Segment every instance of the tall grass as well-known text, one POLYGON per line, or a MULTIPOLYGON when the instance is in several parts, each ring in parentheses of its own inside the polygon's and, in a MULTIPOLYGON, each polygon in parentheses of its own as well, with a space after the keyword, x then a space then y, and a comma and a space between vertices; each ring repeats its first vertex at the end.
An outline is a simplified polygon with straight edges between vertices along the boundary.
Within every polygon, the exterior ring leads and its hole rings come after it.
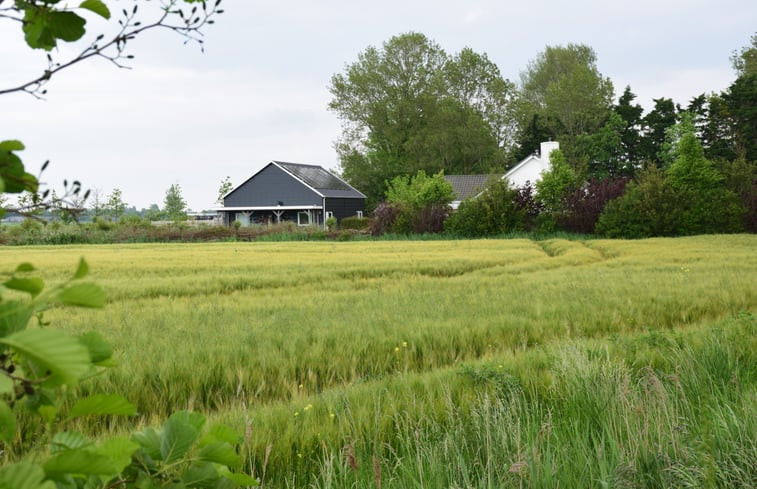
MULTIPOLYGON (((755 444, 755 314, 757 309, 757 236, 710 236, 632 241, 545 239, 512 240, 174 244, 0 248, 0 268, 11 269, 20 261, 33 262, 53 282, 71 274, 80 255, 89 260, 93 280, 105 287, 110 303, 102 312, 54 308, 45 317, 72 332, 99 330, 114 343, 120 366, 84 388, 121 392, 135 402, 142 414, 137 423, 152 423, 175 410, 189 407, 249 430, 250 464, 273 487, 376 487, 379 478, 383 487, 576 487, 663 487, 699 483, 703 486, 737 486, 755 478, 746 454, 755 444)), ((122 427, 111 422, 81 426, 93 432, 122 427)))

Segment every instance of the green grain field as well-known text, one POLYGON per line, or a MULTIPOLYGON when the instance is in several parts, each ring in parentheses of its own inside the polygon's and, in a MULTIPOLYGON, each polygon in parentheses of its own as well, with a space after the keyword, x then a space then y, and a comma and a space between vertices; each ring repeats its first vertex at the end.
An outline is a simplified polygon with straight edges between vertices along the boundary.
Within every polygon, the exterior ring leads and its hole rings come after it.
POLYGON ((11 270, 20 260, 34 263, 52 283, 71 274, 81 255, 90 263, 91 280, 104 287, 110 302, 102 311, 56 307, 45 314, 54 326, 74 333, 99 330, 115 347, 118 366, 80 389, 121 393, 138 405, 139 418, 128 420, 94 420, 81 428, 95 434, 157 423, 173 411, 187 408, 204 412, 215 421, 229 423, 243 434, 247 470, 269 487, 463 488, 468 487, 757 487, 757 245, 757 235, 636 240, 528 240, 230 243, 31 247, 0 249, 0 267, 11 270))

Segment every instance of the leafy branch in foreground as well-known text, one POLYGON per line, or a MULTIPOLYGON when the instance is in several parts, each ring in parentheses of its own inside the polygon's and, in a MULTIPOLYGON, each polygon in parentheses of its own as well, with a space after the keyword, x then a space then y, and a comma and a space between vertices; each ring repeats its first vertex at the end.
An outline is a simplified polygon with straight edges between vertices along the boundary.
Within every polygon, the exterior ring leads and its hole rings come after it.
MULTIPOLYGON (((51 55, 47 56, 48 66, 41 74, 32 79, 15 86, 0 89, 0 95, 15 92, 25 92, 41 99, 46 93, 45 85, 55 73, 93 57, 104 58, 120 68, 129 68, 124 63, 134 56, 125 52, 127 43, 143 32, 156 29, 169 30, 183 37, 186 43, 195 42, 203 47, 202 28, 214 23, 213 17, 224 12, 219 7, 222 0, 214 0, 210 6, 203 0, 170 0, 161 2, 160 11, 154 20, 145 23, 139 15, 139 2, 135 0, 132 8, 123 8, 119 14, 117 33, 111 35, 99 34, 79 53, 63 61, 55 61, 51 55)), ((17 21, 21 23, 27 45, 32 48, 50 51, 57 47, 58 41, 73 42, 84 38, 86 20, 76 12, 84 10, 92 12, 107 20, 111 19, 111 11, 103 0, 85 0, 76 8, 71 8, 66 4, 61 6, 58 1, 40 0, 16 0, 12 6, 2 8, 4 0, 0 0, 0 19, 4 18, 17 21)))
POLYGON ((68 410, 62 394, 64 388, 71 387, 113 365, 111 347, 96 331, 75 337, 50 328, 44 319, 44 311, 54 305, 99 308, 105 305, 105 294, 96 284, 82 281, 90 269, 82 258, 75 273, 62 284, 47 288, 30 263, 22 263, 10 272, 0 273, 3 281, 0 285, 0 461, 0 487, 23 489, 172 488, 231 488, 243 485, 256 485, 256 481, 247 475, 233 472, 241 467, 242 461, 236 450, 242 436, 222 424, 205 430, 205 418, 202 414, 180 411, 171 416, 160 429, 148 428, 129 437, 109 437, 98 443, 75 431, 65 429, 77 418, 88 416, 127 416, 136 414, 135 406, 121 396, 113 394, 95 394, 77 399, 68 410), (43 428, 34 427, 33 419, 41 420, 43 428), (8 464, 11 454, 20 461, 8 464))

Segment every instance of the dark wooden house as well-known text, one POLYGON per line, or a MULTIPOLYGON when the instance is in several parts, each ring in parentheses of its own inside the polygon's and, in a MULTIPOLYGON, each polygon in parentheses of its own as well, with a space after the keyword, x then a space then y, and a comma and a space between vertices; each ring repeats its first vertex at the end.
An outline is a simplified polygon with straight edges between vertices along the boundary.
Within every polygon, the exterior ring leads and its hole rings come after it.
POLYGON ((292 221, 302 226, 307 225, 325 226, 325 219, 332 216, 339 221, 345 217, 360 215, 364 212, 366 196, 342 180, 320 166, 273 161, 223 197, 223 207, 217 210, 222 214, 224 223, 228 225, 237 220, 246 225, 253 223, 262 224, 292 221))

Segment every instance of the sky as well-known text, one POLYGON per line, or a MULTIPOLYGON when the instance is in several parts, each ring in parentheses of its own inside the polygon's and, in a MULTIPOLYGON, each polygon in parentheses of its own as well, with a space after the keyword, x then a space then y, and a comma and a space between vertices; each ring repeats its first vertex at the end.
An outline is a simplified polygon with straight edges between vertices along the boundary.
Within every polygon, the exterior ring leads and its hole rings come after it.
MULTIPOLYGON (((420 31, 452 55, 465 47, 487 54, 507 79, 517 82, 523 69, 547 46, 581 43, 591 46, 597 53, 599 71, 613 81, 617 98, 628 84, 643 107, 651 109, 653 98, 668 97, 685 106, 693 96, 725 90, 735 78, 729 58, 733 52, 749 44, 750 37, 757 32, 757 3, 753 0, 672 0, 598 1, 594 0, 509 2, 489 0, 278 1, 223 0, 224 13, 205 32, 205 52, 169 32, 149 32, 134 40, 127 51, 135 56, 128 70, 117 68, 104 59, 90 59, 56 75, 48 85, 44 101, 23 93, 0 95, 0 139, 20 139, 27 147, 20 155, 31 173, 36 173, 45 160, 51 161, 41 180, 59 191, 64 179, 75 180, 107 197, 117 187, 128 205, 143 209, 154 203, 162 206, 167 188, 178 183, 191 210, 213 208, 221 182, 228 175, 237 186, 272 160, 317 164, 338 172, 338 162, 334 147, 342 128, 336 114, 328 110, 330 77, 345 70, 367 46, 379 46, 394 35, 420 31)), ((0 90, 34 78, 46 67, 45 52, 31 50, 24 44, 20 24, 0 19, 0 90)), ((88 33, 94 35, 108 28, 104 20, 88 15, 88 33)), ((62 45, 52 54, 62 60, 76 50, 77 45, 62 45)), ((112 8, 131 5, 129 0, 107 1, 112 8)))

